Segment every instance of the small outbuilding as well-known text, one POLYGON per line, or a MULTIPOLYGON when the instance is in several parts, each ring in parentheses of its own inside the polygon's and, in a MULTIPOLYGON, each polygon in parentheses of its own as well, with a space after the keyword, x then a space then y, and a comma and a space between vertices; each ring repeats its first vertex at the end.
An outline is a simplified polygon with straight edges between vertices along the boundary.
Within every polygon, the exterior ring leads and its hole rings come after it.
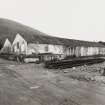
POLYGON ((11 43, 8 38, 7 38, 4 43, 3 47, 0 52, 5 54, 6 53, 7 54, 11 53, 11 45, 12 47, 11 43))
POLYGON ((12 52, 16 54, 27 54, 27 41, 19 34, 17 34, 13 42, 12 47, 12 52))

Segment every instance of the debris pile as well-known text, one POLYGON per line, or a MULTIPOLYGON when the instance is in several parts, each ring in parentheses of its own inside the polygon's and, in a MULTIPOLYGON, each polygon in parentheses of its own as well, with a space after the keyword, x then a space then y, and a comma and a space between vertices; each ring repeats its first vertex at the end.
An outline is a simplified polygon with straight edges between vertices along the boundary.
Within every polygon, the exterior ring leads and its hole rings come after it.
POLYGON ((75 67, 70 68, 66 69, 63 69, 63 73, 62 71, 63 75, 70 77, 70 78, 82 81, 87 81, 87 82, 91 81, 104 83, 105 85, 105 62, 102 62, 104 63, 90 65, 86 65, 75 67))

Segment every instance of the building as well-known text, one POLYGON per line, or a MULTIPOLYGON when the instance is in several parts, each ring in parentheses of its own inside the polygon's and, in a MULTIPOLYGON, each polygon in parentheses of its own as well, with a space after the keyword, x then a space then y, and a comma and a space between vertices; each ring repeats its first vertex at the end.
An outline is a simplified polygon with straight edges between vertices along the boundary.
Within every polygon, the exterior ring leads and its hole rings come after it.
POLYGON ((29 43, 28 46, 29 49, 33 49, 32 52, 34 50, 35 53, 48 53, 59 54, 63 54, 64 53, 63 50, 63 46, 61 45, 57 45, 53 44, 55 45, 51 44, 42 44, 36 43, 38 44, 33 43, 29 43))
POLYGON ((7 54, 11 53, 11 42, 7 39, 9 38, 7 38, 4 43, 3 47, 0 52, 2 53, 6 53, 7 54))
POLYGON ((16 54, 27 54, 27 41, 19 34, 17 34, 12 44, 12 52, 16 54))
MULTIPOLYGON (((23 36, 19 34, 17 34, 14 40, 11 48, 13 53, 18 54, 26 54, 24 55, 38 54, 36 55, 40 54, 41 59, 50 60, 51 58, 51 60, 56 58, 58 59, 62 59, 68 56, 75 57, 86 56, 101 55, 99 54, 104 55, 105 53, 105 46, 100 44, 101 43, 93 42, 84 41, 68 39, 59 38, 53 39, 53 38, 49 40, 45 41, 43 37, 42 40, 40 36, 40 40, 39 43, 37 39, 34 41, 29 40, 27 37, 23 38, 23 36)), ((6 44, 8 42, 7 40, 6 44)))

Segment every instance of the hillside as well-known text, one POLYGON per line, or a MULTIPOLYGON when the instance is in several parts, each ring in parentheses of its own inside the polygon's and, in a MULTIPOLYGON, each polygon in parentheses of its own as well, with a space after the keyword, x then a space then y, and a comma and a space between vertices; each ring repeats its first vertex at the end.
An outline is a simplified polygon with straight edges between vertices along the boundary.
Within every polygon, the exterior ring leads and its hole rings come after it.
POLYGON ((76 45, 81 46, 98 46, 102 47, 104 46, 100 44, 95 42, 79 41, 80 40, 67 39, 55 37, 50 36, 37 30, 21 24, 17 22, 11 20, 5 19, 0 19, 0 41, 1 39, 3 43, 6 38, 8 38, 12 43, 17 33, 21 34, 29 44, 31 42, 32 44, 32 42, 36 43, 51 44, 57 44, 69 46, 78 46, 76 45))
POLYGON ((11 41, 13 41, 14 38, 17 33, 19 33, 24 37, 27 39, 30 39, 27 41, 33 41, 36 37, 35 36, 39 37, 40 36, 46 36, 48 35, 39 31, 29 27, 21 24, 17 22, 11 20, 5 19, 0 19, 0 39, 10 38, 8 39, 11 41))

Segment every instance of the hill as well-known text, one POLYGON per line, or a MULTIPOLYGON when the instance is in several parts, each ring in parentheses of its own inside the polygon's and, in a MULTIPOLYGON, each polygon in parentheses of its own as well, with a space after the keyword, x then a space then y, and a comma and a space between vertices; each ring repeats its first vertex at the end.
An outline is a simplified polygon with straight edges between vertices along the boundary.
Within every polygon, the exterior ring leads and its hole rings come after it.
POLYGON ((14 21, 6 19, 2 19, 1 17, 0 22, 0 42, 2 41, 3 43, 6 38, 8 38, 12 43, 17 33, 21 34, 25 39, 28 43, 35 43, 50 44, 55 44, 69 46, 78 46, 76 45, 81 46, 97 46, 102 47, 104 46, 100 44, 95 42, 82 41, 78 40, 69 39, 63 38, 53 37, 46 34, 30 27, 24 25, 14 21))
POLYGON ((46 36, 48 35, 39 31, 29 27, 19 23, 11 20, 5 19, 0 18, 0 39, 10 38, 8 39, 11 41, 13 41, 14 38, 17 33, 19 33, 24 37, 30 41, 34 41, 32 40, 35 39, 35 36, 39 37, 40 36, 46 36))

